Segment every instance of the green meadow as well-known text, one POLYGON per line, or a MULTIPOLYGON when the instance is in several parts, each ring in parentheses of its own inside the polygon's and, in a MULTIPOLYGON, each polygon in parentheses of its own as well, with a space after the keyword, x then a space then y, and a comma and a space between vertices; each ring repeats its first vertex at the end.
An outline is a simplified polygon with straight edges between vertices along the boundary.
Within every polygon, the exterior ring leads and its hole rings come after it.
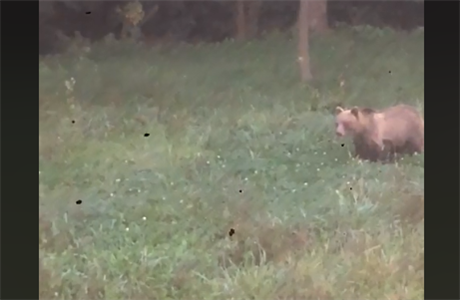
POLYGON ((424 31, 405 32, 358 27, 337 29, 324 36, 312 37, 310 49, 314 81, 308 84, 300 83, 297 61, 297 41, 288 34, 272 34, 250 42, 225 41, 221 43, 148 47, 128 42, 105 41, 63 54, 40 58, 39 197, 40 205, 40 299, 287 299, 386 299, 393 300, 424 299, 424 155, 406 157, 394 164, 369 163, 353 159, 351 142, 335 138, 333 111, 336 105, 383 107, 399 103, 415 105, 423 112, 424 90, 424 31))

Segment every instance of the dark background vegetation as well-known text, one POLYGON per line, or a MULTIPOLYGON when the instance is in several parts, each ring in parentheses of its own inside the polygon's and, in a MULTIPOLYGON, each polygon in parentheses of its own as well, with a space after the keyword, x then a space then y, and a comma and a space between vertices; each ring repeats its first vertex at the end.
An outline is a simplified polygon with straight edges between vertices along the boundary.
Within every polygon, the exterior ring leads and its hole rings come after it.
MULTIPOLYGON (((199 42, 219 42, 234 36, 234 23, 233 18, 235 2, 229 1, 147 1, 142 3, 146 10, 157 4, 159 8, 155 16, 148 21, 141 27, 145 39, 160 39, 166 37, 175 41, 194 43, 199 42)), ((68 36, 73 36, 77 30, 83 36, 93 41, 98 40, 111 33, 119 37, 122 25, 114 19, 114 10, 116 6, 124 5, 122 1, 85 2, 65 2, 51 1, 41 8, 40 17, 40 54, 51 54, 59 51, 57 46, 58 40, 57 30, 68 36)), ((341 23, 351 25, 368 25, 376 27, 389 27, 402 30, 410 30, 424 25, 424 2, 414 1, 328 1, 328 21, 330 27, 334 27, 341 23)), ((276 30, 283 31, 288 30, 297 22, 299 1, 264 1, 261 7, 258 23, 259 30, 258 35, 276 30)))

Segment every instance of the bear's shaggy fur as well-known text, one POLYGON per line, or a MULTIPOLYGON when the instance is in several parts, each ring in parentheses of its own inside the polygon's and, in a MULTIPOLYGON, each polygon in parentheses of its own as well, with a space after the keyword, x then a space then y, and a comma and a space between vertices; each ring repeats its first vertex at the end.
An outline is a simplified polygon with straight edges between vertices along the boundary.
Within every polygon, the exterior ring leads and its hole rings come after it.
POLYGON ((395 154, 411 154, 423 152, 424 146, 424 122, 423 118, 415 108, 411 106, 401 104, 384 109, 379 111, 367 108, 354 107, 350 109, 345 109, 341 107, 336 107, 336 134, 341 137, 348 136, 352 136, 355 148, 355 155, 359 158, 374 161, 394 160, 395 154))

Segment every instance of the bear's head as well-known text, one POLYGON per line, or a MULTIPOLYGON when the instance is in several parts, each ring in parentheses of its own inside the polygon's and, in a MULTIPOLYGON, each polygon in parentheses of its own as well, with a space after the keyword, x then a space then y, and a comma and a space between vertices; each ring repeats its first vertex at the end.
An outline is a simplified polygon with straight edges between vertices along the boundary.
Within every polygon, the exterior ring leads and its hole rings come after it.
POLYGON ((372 116, 375 111, 371 109, 365 108, 354 107, 350 109, 345 109, 339 106, 336 109, 336 114, 335 118, 336 122, 336 135, 340 137, 351 136, 355 136, 360 134, 367 129, 372 118, 372 116))

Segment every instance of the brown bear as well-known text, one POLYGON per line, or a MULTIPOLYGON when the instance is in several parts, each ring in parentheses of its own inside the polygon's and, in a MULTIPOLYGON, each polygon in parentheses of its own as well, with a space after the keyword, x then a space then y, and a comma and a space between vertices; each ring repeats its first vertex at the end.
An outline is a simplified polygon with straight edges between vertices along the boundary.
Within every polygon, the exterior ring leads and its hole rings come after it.
POLYGON ((411 106, 400 104, 379 111, 367 108, 354 107, 351 109, 345 109, 341 107, 336 107, 336 134, 341 137, 348 136, 353 137, 356 157, 372 161, 378 161, 393 160, 396 154, 411 154, 423 152, 424 146, 424 122, 423 118, 415 108, 411 106))

